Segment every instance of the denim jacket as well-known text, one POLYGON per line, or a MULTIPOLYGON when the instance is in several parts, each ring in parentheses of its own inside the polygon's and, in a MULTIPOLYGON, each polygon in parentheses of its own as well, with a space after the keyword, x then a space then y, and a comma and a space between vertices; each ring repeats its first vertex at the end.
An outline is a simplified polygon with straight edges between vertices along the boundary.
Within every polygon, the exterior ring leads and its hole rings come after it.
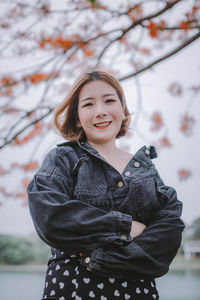
POLYGON ((112 276, 131 279, 159 277, 167 273, 170 264, 176 254, 181 242, 181 237, 184 227, 184 223, 180 218, 183 204, 178 200, 174 188, 164 185, 151 159, 158 157, 153 146, 148 147, 144 146, 134 155, 121 174, 104 159, 98 153, 88 142, 75 142, 66 142, 51 150, 47 155, 38 171, 28 186, 28 196, 30 212, 37 232, 42 240, 58 251, 57 260, 67 257, 70 253, 82 253, 81 264, 94 271, 105 276, 112 276), (135 238, 131 238, 130 233, 132 220, 142 222, 147 226, 143 233, 135 238))

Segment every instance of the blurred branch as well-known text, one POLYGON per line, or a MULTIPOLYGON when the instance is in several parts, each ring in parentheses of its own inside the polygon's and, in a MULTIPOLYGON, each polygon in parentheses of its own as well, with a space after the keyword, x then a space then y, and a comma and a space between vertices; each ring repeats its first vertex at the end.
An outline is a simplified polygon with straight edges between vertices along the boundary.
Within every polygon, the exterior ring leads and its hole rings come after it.
POLYGON ((179 52, 179 51, 183 49, 189 45, 200 37, 200 32, 199 32, 193 36, 189 39, 173 50, 171 51, 167 54, 163 56, 158 59, 157 59, 151 63, 137 71, 127 75, 120 78, 118 79, 121 81, 123 81, 138 75, 139 74, 151 68, 155 65, 156 65, 172 56, 179 52))
POLYGON ((173 1, 167 2, 164 8, 155 13, 153 13, 145 17, 141 18, 140 18, 135 21, 129 26, 125 29, 121 29, 122 32, 121 35, 114 39, 110 40, 104 48, 100 53, 97 58, 97 62, 94 68, 97 68, 101 59, 110 46, 115 42, 118 41, 124 37, 128 32, 136 27, 136 26, 141 25, 142 25, 143 22, 147 20, 150 20, 157 17, 161 15, 170 9, 182 0, 177 0, 173 1))
MULTIPOLYGON (((21 134, 27 129, 34 125, 36 123, 44 119, 50 114, 52 113, 53 109, 54 108, 46 107, 48 109, 47 113, 46 113, 40 117, 29 123, 16 133, 10 138, 4 138, 4 142, 1 146, 0 144, 0 150, 4 148, 5 146, 9 144, 13 141, 21 134)), ((11 127, 9 131, 8 136, 12 133, 12 130, 14 130, 16 126, 20 124, 20 122, 33 112, 34 110, 27 112, 26 115, 25 115, 19 119, 15 125, 11 127)))

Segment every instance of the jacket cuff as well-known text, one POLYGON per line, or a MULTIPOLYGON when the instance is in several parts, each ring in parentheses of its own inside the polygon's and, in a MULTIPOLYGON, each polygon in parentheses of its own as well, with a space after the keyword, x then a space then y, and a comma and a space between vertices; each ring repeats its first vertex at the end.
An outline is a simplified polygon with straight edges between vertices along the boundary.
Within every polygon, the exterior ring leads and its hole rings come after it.
POLYGON ((97 259, 102 260, 104 253, 102 248, 97 248, 99 249, 95 249, 89 253, 84 253, 81 255, 80 264, 85 267, 86 267, 87 270, 90 271, 94 272, 100 275, 100 274, 104 276, 108 276, 109 275, 104 272, 102 272, 100 264, 97 261, 97 259))
POLYGON ((113 211, 114 214, 116 219, 117 227, 118 234, 120 235, 122 239, 131 239, 130 234, 132 223, 132 218, 131 216, 117 211, 113 211))

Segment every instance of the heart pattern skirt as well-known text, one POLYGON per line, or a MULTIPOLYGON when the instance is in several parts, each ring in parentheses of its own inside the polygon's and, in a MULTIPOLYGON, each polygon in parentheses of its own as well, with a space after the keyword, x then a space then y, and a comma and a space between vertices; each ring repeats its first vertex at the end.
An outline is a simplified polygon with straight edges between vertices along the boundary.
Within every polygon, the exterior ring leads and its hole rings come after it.
POLYGON ((68 300, 72 299, 79 300, 97 299, 102 300, 122 299, 137 300, 155 300, 159 299, 158 292, 156 288, 156 284, 154 279, 150 280, 127 280, 111 277, 106 278, 94 273, 80 264, 78 258, 74 255, 72 258, 66 259, 61 262, 49 265, 47 270, 44 291, 42 300, 68 300))

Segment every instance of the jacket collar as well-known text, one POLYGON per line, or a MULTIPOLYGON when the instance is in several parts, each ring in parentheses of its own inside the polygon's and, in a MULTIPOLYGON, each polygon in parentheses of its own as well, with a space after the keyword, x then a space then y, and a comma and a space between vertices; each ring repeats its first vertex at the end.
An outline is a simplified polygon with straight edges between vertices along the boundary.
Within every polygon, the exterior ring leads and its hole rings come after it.
MULTIPOLYGON (((150 147, 144 146, 143 145, 133 156, 133 157, 136 161, 142 162, 141 163, 145 162, 149 165, 150 164, 152 164, 151 159, 157 158, 157 154, 156 150, 154 146, 148 146, 150 147)), ((77 143, 79 146, 81 148, 85 150, 91 154, 99 158, 104 160, 96 150, 86 141, 77 141, 77 143)))

